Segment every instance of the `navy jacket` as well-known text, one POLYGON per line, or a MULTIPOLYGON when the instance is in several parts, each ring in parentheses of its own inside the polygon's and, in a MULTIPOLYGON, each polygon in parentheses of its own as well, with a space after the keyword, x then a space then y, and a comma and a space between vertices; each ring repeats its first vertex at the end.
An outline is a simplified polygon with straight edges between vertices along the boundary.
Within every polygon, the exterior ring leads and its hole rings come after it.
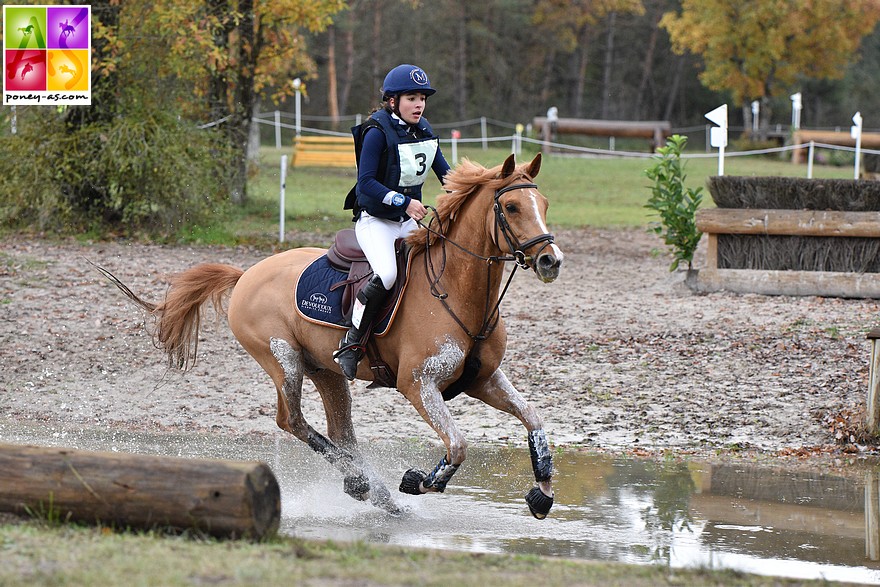
POLYGON ((427 120, 422 118, 417 125, 407 125, 384 109, 376 112, 363 124, 352 128, 358 164, 358 182, 346 200, 346 209, 353 208, 356 219, 363 209, 375 217, 399 220, 407 220, 405 211, 412 198, 422 200, 421 189, 430 168, 441 181, 450 168, 439 147, 439 137, 435 135, 427 120), (388 192, 397 193, 390 202, 385 202, 388 192))

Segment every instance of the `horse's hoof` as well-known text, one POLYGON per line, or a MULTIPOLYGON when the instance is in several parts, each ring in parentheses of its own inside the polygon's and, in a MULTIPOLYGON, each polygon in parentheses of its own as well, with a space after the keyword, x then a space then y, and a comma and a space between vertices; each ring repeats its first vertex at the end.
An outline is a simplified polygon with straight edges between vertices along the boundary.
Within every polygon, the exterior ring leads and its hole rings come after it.
POLYGON ((406 494, 417 495, 422 495, 421 484, 427 477, 427 473, 421 470, 411 468, 405 472, 399 487, 399 491, 406 494))
POLYGON ((386 495, 382 495, 379 499, 371 499, 374 506, 383 510, 388 514, 394 517, 402 517, 406 512, 406 510, 402 508, 392 500, 390 494, 386 495))
POLYGON ((380 481, 373 479, 371 483, 369 498, 372 505, 383 510, 390 515, 396 517, 402 517, 406 512, 406 510, 397 505, 392 498, 390 492, 384 484, 380 481))
POLYGON ((360 475, 356 476, 348 476, 344 478, 344 492, 357 500, 364 501, 369 498, 370 486, 369 479, 364 475, 360 475))
POLYGON ((553 497, 548 497, 537 487, 533 487, 526 496, 525 499, 533 516, 537 519, 541 520, 545 519, 551 508, 554 502, 553 497))

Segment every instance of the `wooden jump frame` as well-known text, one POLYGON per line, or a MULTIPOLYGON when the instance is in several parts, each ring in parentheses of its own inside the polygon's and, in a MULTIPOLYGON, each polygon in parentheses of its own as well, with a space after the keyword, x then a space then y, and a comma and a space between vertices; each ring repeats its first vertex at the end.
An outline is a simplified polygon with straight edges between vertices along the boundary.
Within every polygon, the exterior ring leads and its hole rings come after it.
MULTIPOLYGON (((556 121, 555 132, 563 134, 578 134, 591 136, 614 137, 641 138, 650 140, 652 151, 665 143, 665 139, 672 134, 670 121, 630 121, 564 118, 560 118, 556 121)), ((532 124, 533 128, 538 131, 545 142, 550 143, 554 130, 546 117, 534 117, 532 124)), ((544 151, 549 150, 549 145, 544 145, 544 151)))
POLYGON ((294 151, 292 164, 293 168, 302 167, 323 167, 356 168, 356 162, 353 137, 323 136, 316 137, 310 136, 296 136, 294 140, 294 151))
POLYGON ((876 327, 867 334, 867 338, 870 342, 871 346, 868 391, 867 398, 866 421, 869 431, 877 431, 880 427, 880 342, 880 327, 876 327))
MULTIPOLYGON (((793 144, 797 145, 806 144, 810 142, 821 143, 831 145, 855 147, 855 139, 853 139, 849 132, 800 129, 794 132, 793 137, 793 144)), ((864 132, 861 135, 861 144, 862 148, 876 149, 880 148, 880 133, 864 132)), ((792 162, 798 164, 806 162, 806 148, 796 149, 792 152, 792 162)))
POLYGON ((719 234, 774 235, 827 237, 857 237, 880 238, 880 212, 853 212, 806 210, 728 209, 700 209, 696 215, 697 229, 707 235, 707 267, 699 271, 696 278, 689 281, 691 288, 701 292, 730 291, 738 293, 756 293, 768 295, 819 296, 853 298, 880 298, 880 274, 845 272, 757 270, 749 269, 724 269, 718 267, 717 240, 719 234))

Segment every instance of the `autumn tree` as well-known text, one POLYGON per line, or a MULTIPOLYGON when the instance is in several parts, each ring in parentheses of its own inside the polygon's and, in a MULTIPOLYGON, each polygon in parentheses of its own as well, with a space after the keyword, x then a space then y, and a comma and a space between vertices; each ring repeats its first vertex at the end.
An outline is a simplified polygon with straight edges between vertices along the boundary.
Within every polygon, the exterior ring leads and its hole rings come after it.
MULTIPOLYGON (((415 9, 421 6, 423 0, 397 0, 394 4, 380 0, 348 0, 347 8, 336 16, 332 25, 327 27, 326 55, 324 61, 326 65, 327 99, 328 111, 335 129, 341 113, 347 112, 352 88, 356 58, 355 28, 358 22, 366 20, 370 23, 369 47, 370 55, 370 85, 368 94, 378 103, 381 84, 386 72, 382 68, 390 54, 387 50, 387 37, 398 36, 392 32, 385 30, 387 24, 383 17, 386 10, 386 3, 391 8, 415 9), (341 42, 341 51, 337 51, 337 37, 341 42)), ((388 69, 398 64, 387 60, 388 69)), ((400 56, 401 60, 414 60, 407 56, 400 56)))
MULTIPOLYGON (((604 107, 607 117, 665 118, 677 125, 699 121, 704 103, 715 104, 715 94, 699 85, 692 67, 696 57, 671 55, 665 29, 654 35, 660 15, 680 6, 679 0, 648 0, 615 4, 617 17, 597 15, 579 28, 573 13, 579 10, 607 10, 613 4, 594 1, 494 0, 479 2, 388 0, 355 0, 349 3, 350 9, 334 17, 338 103, 341 118, 368 112, 376 105, 378 90, 387 69, 409 59, 424 67, 440 90, 431 100, 429 117, 435 125, 488 115, 489 133, 509 132, 504 123, 494 130, 494 121, 529 122, 533 116, 544 114, 549 106, 558 105, 562 116, 575 116, 575 101, 580 100, 580 116, 601 117, 604 107), (415 36, 397 34, 401 31, 416 31, 415 36), (587 44, 578 45, 578 30, 587 44), (639 6, 644 6, 651 14, 642 15, 639 6)), ((332 115, 330 34, 309 35, 309 51, 316 61, 318 77, 309 80, 310 101, 303 107, 308 114, 332 115)), ((469 124, 460 129, 467 135, 480 132, 469 124)), ((280 106, 292 111, 292 99, 280 106)))
POLYGON ((145 231, 168 234, 200 223, 230 200, 239 204, 246 199, 248 133, 259 97, 274 98, 291 92, 290 78, 311 73, 315 67, 304 46, 303 31, 317 31, 327 26, 331 15, 343 7, 342 0, 281 0, 257 3, 253 0, 203 0, 193 3, 177 0, 97 0, 92 3, 93 61, 91 72, 93 104, 89 107, 20 109, 16 135, 0 137, 0 222, 29 223, 42 228, 61 226, 101 230, 145 231), (44 159, 53 161, 45 170, 35 170, 44 159), (31 178, 42 178, 36 186, 31 178))
POLYGON ((307 52, 303 32, 324 30, 331 22, 331 17, 346 6, 343 0, 277 0, 270 2, 257 2, 253 0, 204 0, 200 2, 185 2, 181 0, 160 0, 155 4, 153 20, 157 30, 174 32, 163 38, 169 50, 165 68, 178 78, 189 81, 197 100, 191 102, 190 108, 200 110, 222 129, 235 153, 236 167, 232 192, 233 201, 240 203, 246 201, 247 149, 251 125, 260 97, 279 99, 294 92, 289 82, 294 78, 313 76, 314 64, 307 52))
MULTIPOLYGON (((644 10, 641 0, 582 0, 575 2, 564 0, 537 0, 532 19, 533 23, 546 33, 548 56, 548 64, 552 62, 556 53, 570 54, 574 62, 575 77, 572 89, 570 110, 577 116, 583 116, 583 97, 585 91, 590 48, 597 32, 596 25, 603 19, 610 19, 609 36, 605 38, 607 43, 613 45, 613 24, 617 13, 624 12, 643 14, 644 10)), ((545 74, 545 94, 548 94, 549 80, 545 74)))
POLYGON ((880 18, 880 2, 873 0, 769 0, 745 3, 740 0, 683 0, 681 13, 666 13, 660 23, 669 33, 674 51, 680 54, 689 51, 702 57, 704 68, 699 77, 702 83, 711 90, 730 93, 735 104, 742 107, 747 122, 752 118, 748 105, 756 99, 761 103, 763 125, 767 124, 770 118, 769 98, 787 93, 803 78, 834 79, 843 77, 847 63, 853 58, 863 36, 871 32, 880 18))

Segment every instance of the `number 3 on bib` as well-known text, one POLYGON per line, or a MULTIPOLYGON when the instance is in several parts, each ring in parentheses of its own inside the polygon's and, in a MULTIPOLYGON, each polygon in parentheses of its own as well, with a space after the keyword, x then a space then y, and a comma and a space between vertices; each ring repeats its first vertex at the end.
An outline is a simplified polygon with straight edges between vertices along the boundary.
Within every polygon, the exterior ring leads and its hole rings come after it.
POLYGON ((401 170, 400 181, 400 186, 414 186, 424 184, 428 170, 432 164, 438 148, 438 140, 435 139, 413 143, 406 143, 398 145, 401 170))

